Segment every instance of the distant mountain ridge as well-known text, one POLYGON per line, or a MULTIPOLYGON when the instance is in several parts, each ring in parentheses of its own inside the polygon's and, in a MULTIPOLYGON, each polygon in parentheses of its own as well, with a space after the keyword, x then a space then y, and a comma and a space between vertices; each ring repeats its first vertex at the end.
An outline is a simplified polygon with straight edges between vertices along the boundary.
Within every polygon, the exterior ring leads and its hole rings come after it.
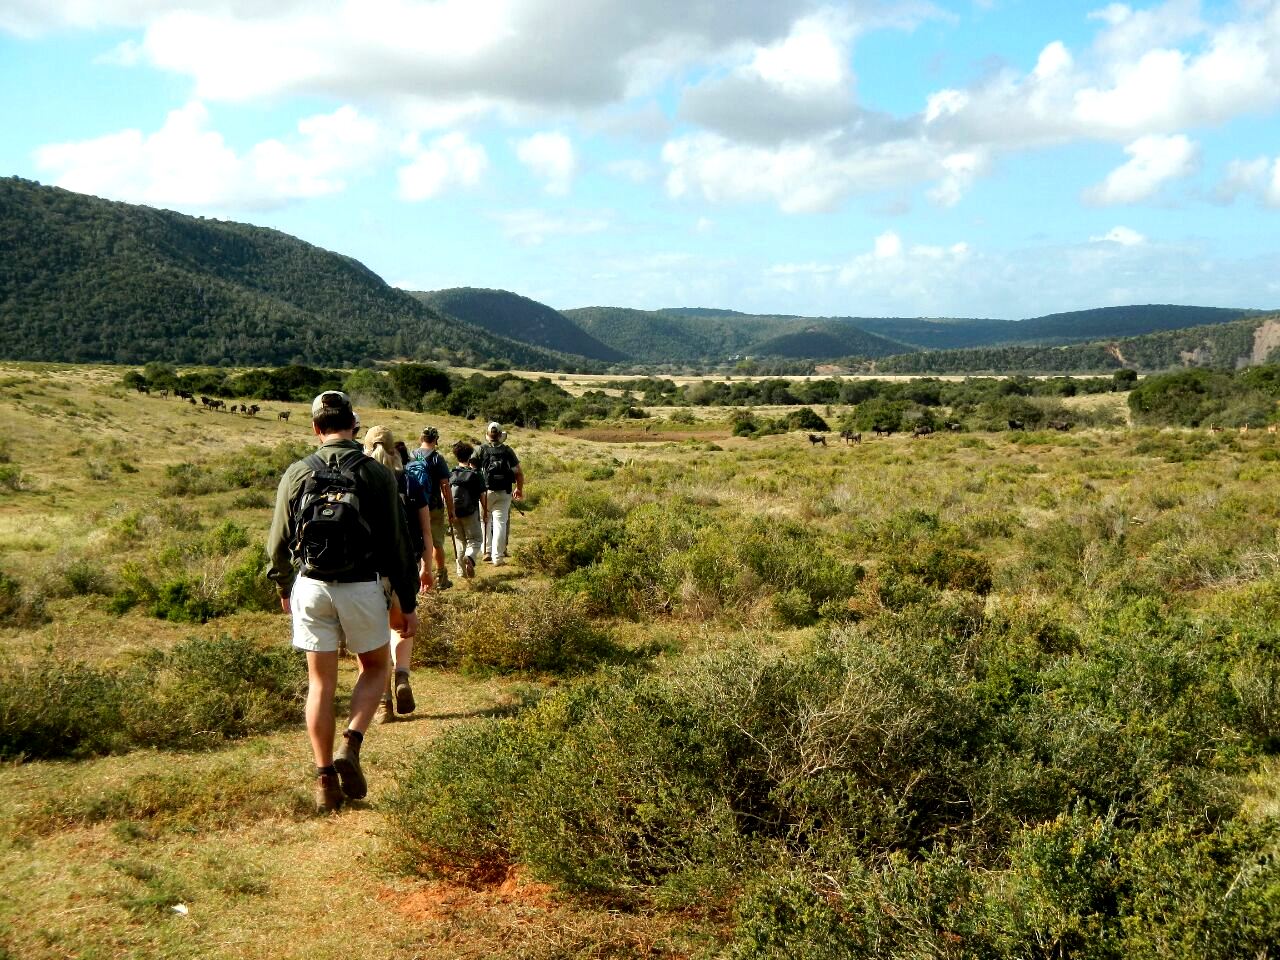
POLYGON ((1050 346, 1009 344, 951 350, 941 350, 891 357, 875 363, 876 372, 902 374, 997 373, 1069 373, 1104 372, 1127 367, 1142 372, 1157 372, 1183 367, 1230 369, 1272 361, 1280 342, 1280 314, 1260 314, 1242 320, 1155 332, 1135 337, 1099 340, 1086 343, 1050 346))
POLYGON ((487 330, 497 335, 535 346, 607 362, 619 362, 628 359, 625 354, 602 343, 554 309, 524 296, 503 290, 464 287, 426 292, 413 292, 413 296, 442 314, 487 330))
POLYGON ((391 287, 355 259, 322 249, 275 230, 104 200, 15 178, 0 178, 0 356, 8 359, 133 363, 160 360, 179 363, 269 365, 297 361, 321 365, 353 365, 363 360, 403 357, 478 365, 496 359, 541 369, 557 369, 565 360, 547 350, 498 337, 479 328, 449 320, 405 292, 391 287))

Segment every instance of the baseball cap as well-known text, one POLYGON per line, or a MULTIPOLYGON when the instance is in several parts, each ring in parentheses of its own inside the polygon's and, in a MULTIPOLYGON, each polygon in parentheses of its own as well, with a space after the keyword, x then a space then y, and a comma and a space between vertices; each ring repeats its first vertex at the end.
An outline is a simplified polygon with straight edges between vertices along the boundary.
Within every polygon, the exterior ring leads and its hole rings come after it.
POLYGON ((317 395, 313 401, 311 410, 312 418, 316 417, 326 410, 338 411, 351 409, 351 400, 345 392, 330 390, 317 395))
POLYGON ((488 435, 499 435, 503 432, 500 423, 493 421, 488 424, 487 431, 488 435))
POLYGON ((371 428, 366 435, 365 442, 368 447, 372 447, 381 444, 387 448, 393 447, 395 443, 393 435, 389 427, 381 425, 378 425, 371 428))

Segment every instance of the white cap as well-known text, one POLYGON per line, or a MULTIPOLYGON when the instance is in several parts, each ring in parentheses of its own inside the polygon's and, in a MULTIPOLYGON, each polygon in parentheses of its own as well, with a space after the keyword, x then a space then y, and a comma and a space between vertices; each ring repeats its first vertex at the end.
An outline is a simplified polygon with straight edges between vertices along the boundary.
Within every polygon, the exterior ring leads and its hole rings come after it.
POLYGON ((501 426, 498 422, 494 421, 488 424, 487 431, 489 435, 499 435, 503 432, 501 426))

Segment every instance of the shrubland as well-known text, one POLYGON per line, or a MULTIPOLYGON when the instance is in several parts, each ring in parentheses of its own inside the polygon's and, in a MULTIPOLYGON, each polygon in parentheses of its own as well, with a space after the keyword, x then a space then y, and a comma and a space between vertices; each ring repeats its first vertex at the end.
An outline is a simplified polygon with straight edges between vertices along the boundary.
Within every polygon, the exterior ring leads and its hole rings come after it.
MULTIPOLYGON (((834 428, 898 409, 901 423, 960 420, 962 430, 812 448, 786 406, 678 407, 688 431, 645 435, 623 421, 596 421, 598 441, 513 427, 530 494, 515 512, 511 563, 424 599, 416 656, 420 714, 371 734, 372 802, 338 827, 311 818, 301 797, 309 762, 299 721, 305 672, 263 573, 262 543, 279 472, 309 447, 304 427, 194 410, 169 398, 122 396, 116 370, 91 394, 52 376, 16 373, 18 429, 50 432, 60 453, 50 460, 15 442, 0 446, 0 461, 28 478, 0 514, 0 755, 0 789, 17 811, 0 823, 6 889, 57 900, 51 889, 127 887, 127 918, 48 935, 0 910, 0 945, 37 956, 92 952, 95 937, 143 937, 177 957, 216 953, 251 926, 290 932, 228 955, 299 955, 286 945, 339 936, 259 891, 290 883, 291 859, 333 850, 329 876, 347 900, 393 920, 388 956, 1052 957, 1263 956, 1280 937, 1280 840, 1256 798, 1273 792, 1280 735, 1280 514, 1271 489, 1280 443, 1264 431, 1216 433, 1124 424, 1126 378, 1100 380, 1096 394, 1051 381, 842 383, 831 397, 789 395, 834 428), (160 933, 166 896, 213 897, 186 843, 256 863, 263 835, 287 838, 291 855, 244 872, 214 933, 160 933), (550 907, 483 901, 485 940, 465 908, 405 921, 397 898, 471 896, 528 883, 547 885, 550 907), (20 872, 64 842, 109 852, 111 882, 20 872), (377 862, 375 884, 349 864, 377 862), (134 425, 168 443, 139 443, 134 425), (744 414, 764 429, 735 432, 744 414)), ((439 424, 447 441, 477 432, 465 418, 365 405, 361 416, 411 438, 425 422, 439 424)), ((666 391, 638 381, 624 386, 639 406, 666 391)), ((476 390, 467 410, 488 419, 488 392, 476 390)), ((513 385, 506 399, 550 394, 513 385)))

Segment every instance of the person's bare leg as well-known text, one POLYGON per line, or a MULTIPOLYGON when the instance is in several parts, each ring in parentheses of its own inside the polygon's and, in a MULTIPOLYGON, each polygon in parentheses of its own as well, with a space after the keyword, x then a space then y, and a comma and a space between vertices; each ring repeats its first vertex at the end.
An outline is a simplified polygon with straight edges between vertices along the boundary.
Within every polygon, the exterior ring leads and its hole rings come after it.
POLYGON ((337 681, 338 656, 336 652, 321 652, 307 651, 307 659, 309 683, 305 711, 307 729, 313 751, 316 767, 323 768, 332 764, 333 757, 335 716, 334 703, 337 681))
POLYGON ((363 734, 369 727, 378 707, 387 684, 390 667, 390 643, 358 656, 359 673, 352 691, 348 727, 363 734))

